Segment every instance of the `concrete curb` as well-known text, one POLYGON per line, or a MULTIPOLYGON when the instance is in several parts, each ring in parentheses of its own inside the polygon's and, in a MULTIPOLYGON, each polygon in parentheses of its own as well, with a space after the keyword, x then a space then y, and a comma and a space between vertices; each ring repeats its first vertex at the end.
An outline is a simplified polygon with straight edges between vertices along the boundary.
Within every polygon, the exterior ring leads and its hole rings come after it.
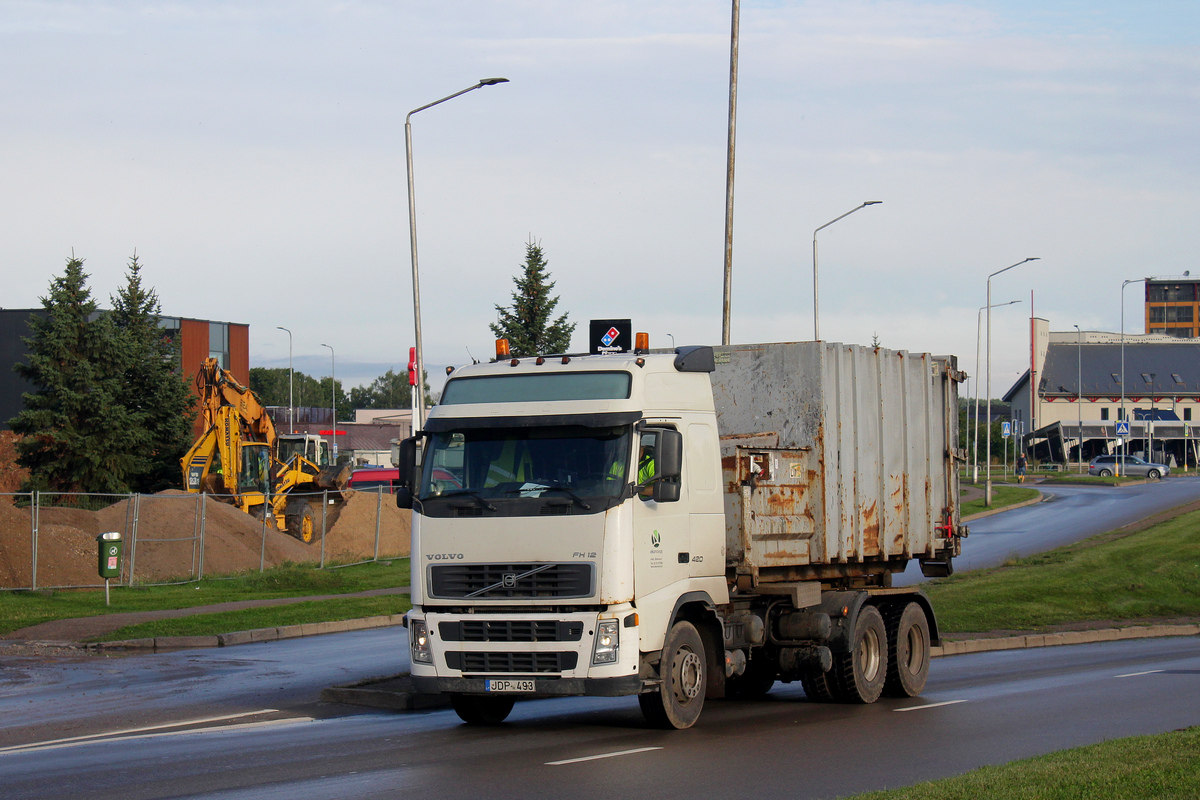
POLYGON ((102 651, 123 651, 166 652, 184 649, 223 647, 333 633, 398 626, 403 624, 404 615, 385 615, 379 616, 330 622, 308 623, 235 632, 210 636, 188 636, 160 637, 85 644, 84 649, 102 651))
MULTIPOLYGON (((1200 635, 1200 624, 1162 625, 1038 634, 945 642, 941 647, 931 647, 931 658, 982 652, 1160 637, 1200 635)), ((408 672, 329 688, 322 691, 320 698, 323 702, 334 702, 386 710, 405 711, 446 707, 450 705, 449 697, 439 694, 422 694, 414 692, 408 672)))
POLYGON ((939 657, 991 651, 1023 649, 1051 646, 1081 644, 1147 638, 1200 635, 1200 623, 1179 625, 1157 625, 1137 627, 1031 634, 1015 636, 952 641, 945 641, 941 647, 931 647, 931 657, 939 657))

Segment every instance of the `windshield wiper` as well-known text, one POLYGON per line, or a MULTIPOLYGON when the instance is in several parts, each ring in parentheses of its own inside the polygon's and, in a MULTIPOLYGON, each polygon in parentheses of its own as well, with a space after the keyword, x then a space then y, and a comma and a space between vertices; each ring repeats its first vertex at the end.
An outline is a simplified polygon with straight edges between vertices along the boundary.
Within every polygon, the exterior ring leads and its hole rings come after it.
POLYGON ((590 510, 591 506, 570 488, 563 484, 558 482, 539 482, 528 484, 524 487, 508 490, 508 493, 523 493, 549 490, 560 491, 566 494, 584 510, 590 510))
MULTIPOLYGON (((478 492, 466 489, 461 489, 450 492, 444 493, 437 497, 446 498, 463 496, 468 497, 475 501, 474 505, 479 505, 489 511, 495 511, 497 508, 478 492)), ((451 503, 451 506, 461 508, 470 507, 460 504, 451 503)), ((426 498, 427 500, 434 498, 426 498)))

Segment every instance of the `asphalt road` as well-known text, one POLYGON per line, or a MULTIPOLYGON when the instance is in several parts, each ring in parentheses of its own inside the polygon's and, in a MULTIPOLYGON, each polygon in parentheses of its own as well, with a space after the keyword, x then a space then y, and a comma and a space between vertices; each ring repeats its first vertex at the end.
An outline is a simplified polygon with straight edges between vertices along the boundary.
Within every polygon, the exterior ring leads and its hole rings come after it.
MULTIPOLYGON (((685 797, 828 798, 957 774, 977 767, 1121 736, 1166 731, 1200 723, 1200 638, 1190 637, 978 654, 937 660, 924 697, 859 706, 809 703, 798 685, 779 685, 763 700, 710 702, 696 728, 676 733, 646 729, 634 698, 544 700, 519 703, 507 724, 495 729, 467 727, 450 710, 401 714, 370 712, 315 720, 305 704, 272 703, 277 713, 208 722, 205 731, 168 728, 0 751, 0 777, 5 798, 248 798, 263 799, 436 797, 538 800, 542 798, 685 797)), ((243 674, 216 681, 228 687, 223 699, 215 684, 207 691, 209 711, 252 711, 256 702, 298 698, 242 691, 243 674)), ((348 655, 378 632, 322 637, 348 655)), ((155 697, 191 693, 192 680, 178 674, 155 689, 155 697)), ((263 644, 228 649, 263 664, 263 644)), ((22 725, 6 724, 6 741, 22 738, 22 725)), ((230 654, 206 650, 195 658, 229 659, 230 654)), ((90 693, 73 699, 82 712, 94 700, 90 693)), ((6 723, 19 701, 4 698, 6 723)), ((112 701, 114 690, 99 690, 99 699, 112 701)), ((43 701, 25 706, 36 717, 43 701)), ((127 684, 131 704, 141 691, 127 684)), ((165 658, 164 673, 180 667, 165 658)))
MULTIPOLYGON (((388 797, 414 791, 439 797, 503 798, 732 796, 823 798, 921 781, 1093 741, 1200 724, 1200 638, 1147 640, 952 657, 935 661, 924 697, 860 707, 809 703, 798 685, 779 685, 761 702, 712 702, 693 730, 669 733, 645 729, 635 698, 543 700, 519 704, 506 726, 493 730, 464 727, 452 711, 382 714, 317 702, 321 688, 407 669, 405 631, 386 629, 215 649, 120 658, 0 659, 0 795, 6 798, 115 797, 305 798, 388 797)), ((1035 552, 1099 533, 1200 497, 1200 479, 1174 479, 1122 490, 1056 486, 1054 501, 976 521, 958 568, 998 564, 1013 553, 1035 552)))
MULTIPOLYGON (((956 572, 998 566, 1013 556, 1024 556, 1052 549, 1112 530, 1160 512, 1200 499, 1200 478, 1188 477, 1170 479, 1120 488, 1083 486, 1035 486, 1049 498, 1046 502, 1011 510, 967 523, 971 533, 963 543, 963 555, 953 561, 956 572)), ((915 560, 903 575, 895 576, 894 585, 900 586, 925 581, 915 560)))

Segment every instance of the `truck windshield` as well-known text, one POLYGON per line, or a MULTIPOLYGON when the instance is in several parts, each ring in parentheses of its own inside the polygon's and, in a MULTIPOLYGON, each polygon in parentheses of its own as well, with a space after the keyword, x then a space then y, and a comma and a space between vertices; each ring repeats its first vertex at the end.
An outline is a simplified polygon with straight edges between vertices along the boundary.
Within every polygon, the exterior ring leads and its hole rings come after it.
POLYGON ((615 498, 620 496, 628 480, 630 428, 626 426, 598 428, 579 426, 555 426, 461 430, 433 434, 428 443, 419 495, 420 500, 459 496, 487 504, 499 500, 546 497, 567 498, 615 498))

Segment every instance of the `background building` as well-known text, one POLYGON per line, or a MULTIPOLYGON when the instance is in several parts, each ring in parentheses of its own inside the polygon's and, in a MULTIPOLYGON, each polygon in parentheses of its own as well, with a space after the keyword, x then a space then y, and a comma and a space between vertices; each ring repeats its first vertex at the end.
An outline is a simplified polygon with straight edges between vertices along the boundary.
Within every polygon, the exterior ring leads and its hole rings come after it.
POLYGON ((1200 448, 1192 422, 1200 422, 1200 341, 1171 334, 1126 334, 1123 339, 1120 333, 1093 331, 1051 332, 1045 319, 1033 319, 1033 364, 1003 397, 1012 404, 1014 426, 1024 435, 1024 447, 1034 460, 1067 463, 1086 462, 1096 455, 1114 452, 1118 444, 1117 421, 1129 422, 1129 452, 1176 465, 1195 464, 1200 448))
MULTIPOLYGON (((159 323, 167 337, 179 344, 181 373, 193 387, 192 379, 206 357, 214 357, 243 384, 249 383, 249 325, 178 317, 161 317, 159 323)), ((45 317, 45 309, 0 309, 0 430, 9 430, 8 422, 23 409, 22 394, 35 391, 35 387, 11 369, 15 363, 29 363, 23 339, 32 336, 28 321, 34 316, 45 317)))

